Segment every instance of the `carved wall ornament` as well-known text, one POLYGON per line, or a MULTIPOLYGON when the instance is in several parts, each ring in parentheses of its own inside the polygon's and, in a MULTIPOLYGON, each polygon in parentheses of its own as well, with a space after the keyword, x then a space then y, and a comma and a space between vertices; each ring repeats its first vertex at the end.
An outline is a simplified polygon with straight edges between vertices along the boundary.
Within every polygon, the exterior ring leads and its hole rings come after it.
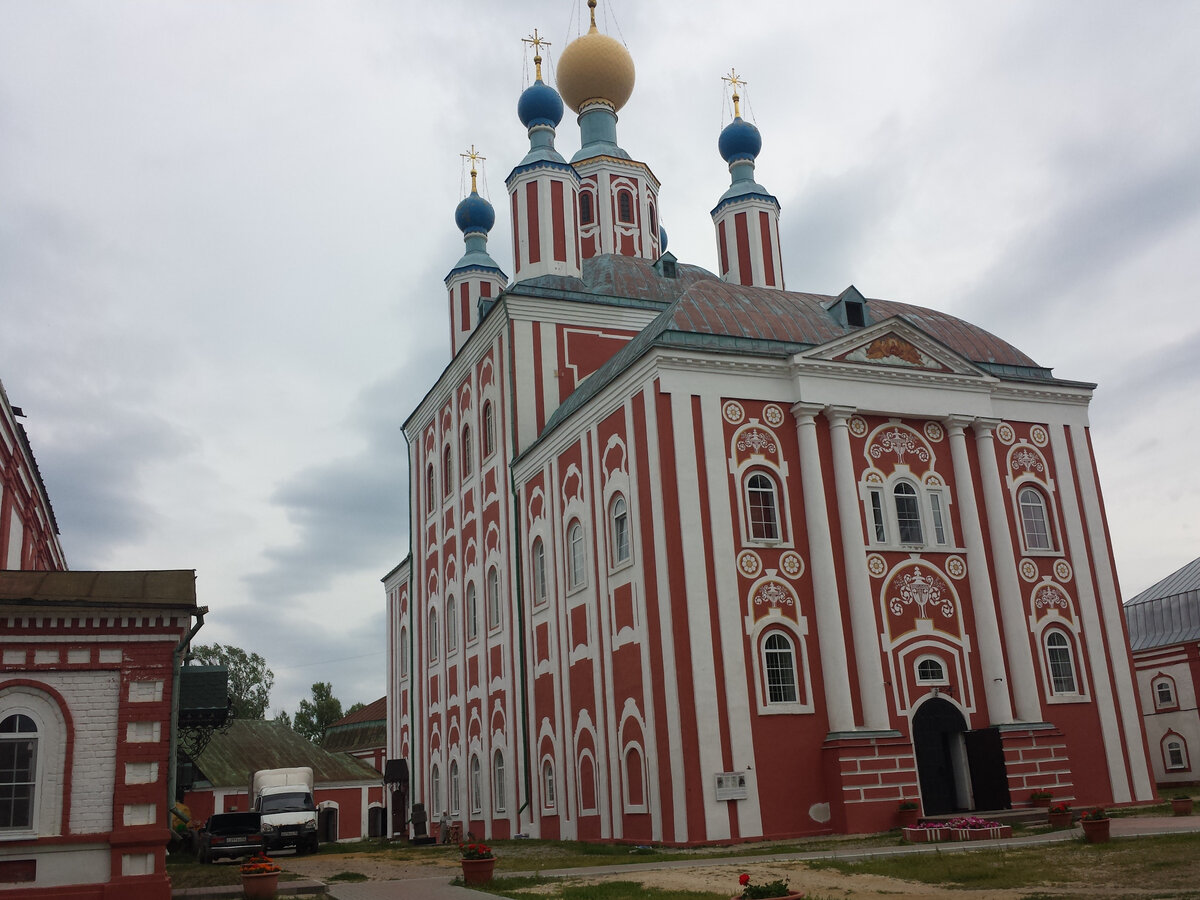
POLYGON ((1037 580, 1038 576, 1038 570, 1036 564, 1031 560, 1027 558, 1022 560, 1019 566, 1019 573, 1024 580, 1031 583, 1037 580))
POLYGON ((738 555, 737 562, 739 570, 743 575, 750 577, 756 576, 761 571, 762 567, 761 559, 756 552, 749 550, 744 550, 738 555))
POLYGON ((932 421, 927 421, 924 425, 923 429, 926 436, 931 442, 940 442, 944 436, 944 430, 939 423, 932 421))
POLYGON ((960 580, 966 576, 967 572, 966 564, 962 558, 958 556, 949 556, 945 562, 945 570, 950 577, 956 580, 960 580))
POLYGON ((951 618, 955 611, 952 596, 944 596, 943 585, 931 576, 924 573, 918 568, 904 575, 900 580, 899 596, 893 596, 889 601, 889 608, 894 615, 901 615, 905 606, 917 605, 918 617, 923 619, 932 618, 933 611, 940 611, 944 617, 951 618), (927 606, 931 611, 926 612, 927 606))
POLYGON ((873 469, 866 472, 863 478, 864 482, 868 484, 881 485, 885 482, 881 472, 873 469))
POLYGON ((743 406, 737 401, 730 400, 725 402, 722 408, 723 417, 729 423, 733 425, 740 424, 745 418, 746 414, 743 406))
POLYGON ((758 606, 791 607, 795 606, 795 600, 793 594, 780 582, 768 580, 762 583, 753 595, 753 605, 758 606))
POLYGON ((788 551, 781 555, 779 563, 781 569, 786 576, 794 580, 798 579, 804 574, 804 563, 802 558, 796 551, 788 551))
POLYGON ((1073 570, 1069 562, 1064 559, 1058 559, 1054 565, 1054 570, 1055 576, 1059 581, 1066 582, 1070 582, 1073 577, 1073 570))
POLYGON ((749 450, 754 453, 761 453, 765 451, 772 454, 776 453, 776 446, 773 435, 766 431, 755 428, 751 428, 742 434, 737 443, 737 449, 741 451, 749 450))
POLYGON ((1039 454, 1027 447, 1019 447, 1011 456, 1011 469, 1016 470, 1023 469, 1028 472, 1043 473, 1045 468, 1044 462, 1039 454))
POLYGON ((868 426, 866 421, 861 416, 853 415, 848 419, 848 428, 851 434, 858 438, 864 437, 868 431, 868 426))
POLYGON ((783 424, 785 416, 783 411, 778 405, 770 404, 763 408, 763 419, 770 427, 778 427, 783 424))
POLYGON ((883 556, 879 554, 870 554, 867 558, 867 568, 869 573, 872 577, 879 578, 883 576, 887 570, 887 564, 883 556))
POLYGON ((1015 441, 1016 437, 1014 428, 1008 422, 1001 422, 995 430, 995 434, 996 438, 1006 445, 1010 445, 1015 441))
POLYGON ((1049 437, 1045 428, 1040 425, 1034 425, 1030 430, 1030 439, 1037 447, 1045 447, 1049 441, 1049 437))
POLYGON ((929 487, 944 487, 944 480, 935 472, 930 472, 923 480, 924 484, 929 487))
POLYGON ((1068 601, 1063 595, 1054 585, 1046 584, 1035 592, 1034 606, 1038 609, 1060 607, 1065 610, 1069 608, 1068 601))
POLYGON ((911 454, 922 462, 927 462, 930 457, 929 451, 920 443, 910 431, 896 427, 889 431, 882 432, 870 448, 871 457, 878 459, 886 453, 894 453, 899 464, 903 464, 905 456, 911 454))

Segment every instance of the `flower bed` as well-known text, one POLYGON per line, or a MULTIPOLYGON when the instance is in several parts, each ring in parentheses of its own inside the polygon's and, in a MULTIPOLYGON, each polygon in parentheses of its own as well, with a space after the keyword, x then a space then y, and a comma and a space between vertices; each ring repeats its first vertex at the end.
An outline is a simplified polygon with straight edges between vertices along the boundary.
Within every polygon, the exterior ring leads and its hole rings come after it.
POLYGON ((945 824, 939 823, 927 823, 923 825, 906 827, 902 830, 904 839, 912 843, 928 843, 946 841, 949 837, 949 830, 945 824))
POLYGON ((992 821, 984 820, 978 817, 963 817, 952 820, 947 823, 950 839, 960 841, 967 841, 1012 838, 1012 827, 992 821))

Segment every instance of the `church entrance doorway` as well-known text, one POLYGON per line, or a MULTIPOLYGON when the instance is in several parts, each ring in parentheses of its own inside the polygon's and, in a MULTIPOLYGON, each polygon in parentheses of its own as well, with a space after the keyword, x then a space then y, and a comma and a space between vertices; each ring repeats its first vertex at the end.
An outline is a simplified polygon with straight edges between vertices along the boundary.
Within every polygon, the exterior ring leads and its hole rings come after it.
POLYGON ((925 816, 936 816, 972 808, 969 764, 965 737, 966 723, 958 709, 951 703, 936 696, 923 703, 912 718, 912 736, 925 816))

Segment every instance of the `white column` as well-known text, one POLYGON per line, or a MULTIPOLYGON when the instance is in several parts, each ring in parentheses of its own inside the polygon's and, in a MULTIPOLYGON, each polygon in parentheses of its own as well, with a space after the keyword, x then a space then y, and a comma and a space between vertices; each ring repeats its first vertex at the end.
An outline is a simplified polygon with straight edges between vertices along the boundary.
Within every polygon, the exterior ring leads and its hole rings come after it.
POLYGON ((802 485, 810 554, 810 570, 813 582, 817 627, 830 732, 854 731, 853 707, 848 675, 848 663, 825 494, 814 415, 822 410, 820 405, 795 404, 792 408, 797 424, 802 485))
POLYGON ((831 430, 834 477, 840 523, 853 644, 865 727, 874 730, 884 730, 890 727, 890 722, 880 653, 879 630, 867 567, 861 520, 861 507, 858 501, 847 421, 854 409, 843 407, 829 407, 825 411, 831 430))
POLYGON ((1003 486, 1004 482, 996 462, 993 431, 998 422, 978 419, 973 424, 979 458, 985 509, 991 541, 992 559, 999 595, 999 602, 1009 663, 1008 669, 1018 720, 1026 722, 1041 722, 1042 715, 1024 604, 1016 567, 1016 557, 1003 486))
POLYGON ((990 723, 1008 724, 1014 721, 1005 676, 1005 668, 994 599, 991 588, 989 559, 983 538, 975 495, 975 480, 970 466, 964 430, 969 420, 951 419, 946 422, 950 440, 956 489, 968 559, 968 573, 975 623, 975 635, 978 645, 990 723))

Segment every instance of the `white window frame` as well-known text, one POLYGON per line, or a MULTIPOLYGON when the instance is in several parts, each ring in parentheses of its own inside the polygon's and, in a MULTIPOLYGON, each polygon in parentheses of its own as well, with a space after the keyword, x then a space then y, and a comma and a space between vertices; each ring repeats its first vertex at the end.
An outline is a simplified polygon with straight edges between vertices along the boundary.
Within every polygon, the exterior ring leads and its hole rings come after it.
POLYGON ((906 479, 897 479, 892 483, 890 493, 896 524, 896 538, 901 546, 925 547, 926 543, 925 536, 927 530, 922 508, 922 492, 916 484, 906 479), (910 515, 901 516, 900 501, 902 488, 904 490, 905 506, 911 505, 910 515), (911 533, 905 536, 905 523, 908 523, 910 529, 915 526, 917 532, 915 541, 911 533))
POLYGON ((494 405, 490 399, 484 402, 482 409, 483 451, 485 460, 490 459, 494 454, 496 450, 495 420, 494 405))
POLYGON ((452 593, 447 597, 444 628, 447 656, 454 654, 458 650, 457 635, 457 601, 452 593))
POLYGON ((0 745, 10 745, 29 744, 29 760, 25 778, 17 781, 15 769, 4 773, 6 779, 3 784, 14 789, 11 807, 6 810, 7 816, 0 818, 0 835, 23 834, 34 832, 38 826, 40 793, 39 774, 39 760, 42 738, 40 723, 25 710, 13 710, 0 713, 0 726, 11 723, 12 731, 0 732, 0 745), (15 790, 18 786, 28 788, 27 820, 16 824, 10 821, 14 816, 16 807, 15 790), (23 726, 27 722, 33 730, 23 726))
POLYGON ((550 757, 544 757, 542 763, 541 773, 542 781, 542 807, 544 812, 557 812, 557 800, 554 763, 550 757))
POLYGON ((448 790, 449 812, 455 816, 459 815, 461 810, 460 799, 460 775, 457 760, 452 760, 449 767, 448 784, 448 790))
POLYGON ((481 815, 483 811, 481 766, 478 754, 471 754, 470 767, 469 801, 472 815, 481 815))
POLYGON ((914 663, 914 673, 917 683, 921 685, 931 685, 940 686, 949 684, 948 670, 944 660, 934 655, 926 654, 917 658, 914 663), (938 666, 939 674, 935 677, 922 672, 922 666, 928 663, 938 666))
POLYGON ((545 551, 545 541, 539 536, 534 539, 531 549, 531 574, 533 601, 535 606, 540 606, 548 600, 545 551))
POLYGON ((493 754, 492 768, 494 804, 493 813, 506 813, 506 796, 505 763, 502 749, 497 748, 493 754))
POLYGON ((1046 660, 1050 688, 1054 696, 1065 697, 1074 697, 1080 694, 1079 674, 1074 651, 1074 643, 1071 635, 1060 628, 1047 628, 1042 637, 1042 645, 1046 660), (1060 671, 1064 662, 1062 657, 1065 653, 1065 663, 1069 671, 1071 682, 1069 690, 1058 685, 1059 677, 1056 673, 1055 650, 1059 656, 1058 667, 1060 671), (1051 648, 1051 641, 1057 637, 1063 642, 1051 648))
POLYGON ((1026 550, 1036 553, 1047 553, 1056 551, 1054 536, 1049 517, 1049 505, 1044 492, 1027 481, 1016 488, 1017 503, 1022 537, 1026 550), (1027 510, 1036 511, 1040 521, 1041 533, 1040 538, 1044 539, 1044 545, 1036 545, 1031 537, 1035 533, 1030 530, 1031 521, 1027 516, 1027 510), (1024 499, 1030 493, 1036 500, 1035 504, 1027 504, 1024 499))
POLYGON ((460 460, 461 476, 464 481, 470 477, 473 473, 473 450, 471 442, 472 436, 471 425, 468 423, 463 426, 460 455, 460 460))
POLYGON ((1167 675, 1161 674, 1153 678, 1151 686, 1155 710, 1169 710, 1178 708, 1178 698, 1174 679, 1167 675), (1162 688, 1166 689, 1168 695, 1165 700, 1162 695, 1162 688))
POLYGON ((430 782, 431 808, 429 811, 430 816, 439 816, 443 810, 440 795, 441 789, 439 764, 435 762, 431 765, 430 782))
POLYGON ((493 565, 488 568, 486 579, 486 600, 489 631, 495 631, 500 629, 502 625, 499 572, 497 566, 493 565))
POLYGON ((427 643, 428 647, 429 663, 432 664, 437 662, 439 658, 439 644, 438 617, 436 609, 430 609, 427 619, 428 625, 428 639, 427 643))
POLYGON ((567 558, 568 589, 572 592, 580 590, 587 586, 587 556, 583 525, 580 519, 576 518, 571 520, 567 530, 567 558))
POLYGON ((474 581, 469 581, 467 587, 465 604, 464 608, 466 619, 467 643, 471 643, 478 639, 479 627, 477 590, 474 581))
POLYGON ((1185 739, 1176 733, 1172 732, 1164 736, 1162 743, 1162 755, 1165 770, 1172 772, 1190 770, 1190 759, 1185 739), (1173 752, 1178 752, 1178 761, 1173 761, 1173 752))
POLYGON ((610 503, 610 531, 611 535, 613 568, 624 566, 632 561, 631 546, 630 521, 628 504, 623 495, 617 494, 610 503))
POLYGON ((757 466, 746 471, 744 475, 743 494, 746 512, 747 535, 749 543, 775 545, 781 543, 783 538, 779 484, 771 471, 757 466), (755 496, 769 498, 772 521, 756 519, 756 512, 766 508, 754 501, 755 496), (754 482, 761 478, 768 487, 757 486, 754 482), (773 528, 773 534, 766 533, 768 524, 773 528), (759 528, 763 528, 763 533, 759 533, 759 528))

